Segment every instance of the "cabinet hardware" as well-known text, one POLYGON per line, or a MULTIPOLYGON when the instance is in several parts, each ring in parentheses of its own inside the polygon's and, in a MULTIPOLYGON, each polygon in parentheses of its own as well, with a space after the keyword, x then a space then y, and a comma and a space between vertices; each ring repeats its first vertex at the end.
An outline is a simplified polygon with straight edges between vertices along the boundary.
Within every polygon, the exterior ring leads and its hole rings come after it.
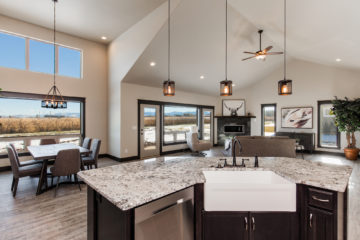
POLYGON ((315 197, 317 196, 312 196, 312 199, 317 201, 324 202, 328 203, 330 200, 328 199, 322 199, 315 197))
POLYGON ((252 229, 254 232, 256 228, 255 227, 255 220, 253 216, 252 219, 252 229))
POLYGON ((247 217, 244 218, 245 222, 245 230, 248 231, 248 221, 247 217))
POLYGON ((313 215, 314 214, 310 213, 309 225, 311 229, 312 227, 312 225, 313 215))

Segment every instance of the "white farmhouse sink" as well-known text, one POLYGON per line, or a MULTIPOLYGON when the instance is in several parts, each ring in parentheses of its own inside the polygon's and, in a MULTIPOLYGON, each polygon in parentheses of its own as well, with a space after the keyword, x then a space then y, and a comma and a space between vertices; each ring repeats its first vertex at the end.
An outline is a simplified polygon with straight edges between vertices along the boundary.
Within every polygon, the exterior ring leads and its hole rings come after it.
POLYGON ((206 179, 204 186, 204 207, 206 211, 277 211, 296 212, 296 184, 289 181, 270 171, 204 171, 203 173, 206 179))

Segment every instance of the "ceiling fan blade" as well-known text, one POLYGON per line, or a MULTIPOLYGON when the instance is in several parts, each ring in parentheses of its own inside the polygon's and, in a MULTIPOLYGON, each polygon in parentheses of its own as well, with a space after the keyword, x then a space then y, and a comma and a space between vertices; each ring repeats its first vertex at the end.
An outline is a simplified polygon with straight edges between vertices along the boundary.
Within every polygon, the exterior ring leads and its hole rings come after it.
POLYGON ((256 57, 257 56, 254 56, 250 57, 247 58, 241 60, 243 61, 248 60, 256 57))
POLYGON ((252 52, 244 51, 244 53, 249 54, 254 54, 255 55, 257 53, 252 52))
POLYGON ((262 51, 265 53, 269 51, 274 47, 272 46, 270 46, 266 48, 262 51))
POLYGON ((283 54, 283 52, 267 52, 266 55, 278 55, 283 54))

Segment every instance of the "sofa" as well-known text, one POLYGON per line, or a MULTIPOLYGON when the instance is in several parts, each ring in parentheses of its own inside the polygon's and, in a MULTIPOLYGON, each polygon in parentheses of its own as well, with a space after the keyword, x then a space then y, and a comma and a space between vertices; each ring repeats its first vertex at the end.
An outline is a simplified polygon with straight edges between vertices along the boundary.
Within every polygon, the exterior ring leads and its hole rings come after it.
MULTIPOLYGON (((291 139, 285 136, 276 136, 272 137, 258 136, 237 136, 234 138, 238 139, 241 145, 241 153, 238 146, 236 146, 236 156, 251 157, 255 156, 264 157, 283 157, 296 158, 296 139, 291 139)), ((227 147, 225 143, 225 151, 226 155, 232 155, 232 150, 234 139, 230 140, 227 147)))

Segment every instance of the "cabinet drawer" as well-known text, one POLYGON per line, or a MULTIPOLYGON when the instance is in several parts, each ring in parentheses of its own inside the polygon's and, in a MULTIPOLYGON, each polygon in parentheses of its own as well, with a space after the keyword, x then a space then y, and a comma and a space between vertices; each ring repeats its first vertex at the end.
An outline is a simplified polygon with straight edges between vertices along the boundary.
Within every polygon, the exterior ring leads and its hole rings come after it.
POLYGON ((334 210, 334 205, 336 198, 334 194, 334 192, 326 191, 312 188, 308 188, 308 204, 314 206, 330 210, 334 210))

